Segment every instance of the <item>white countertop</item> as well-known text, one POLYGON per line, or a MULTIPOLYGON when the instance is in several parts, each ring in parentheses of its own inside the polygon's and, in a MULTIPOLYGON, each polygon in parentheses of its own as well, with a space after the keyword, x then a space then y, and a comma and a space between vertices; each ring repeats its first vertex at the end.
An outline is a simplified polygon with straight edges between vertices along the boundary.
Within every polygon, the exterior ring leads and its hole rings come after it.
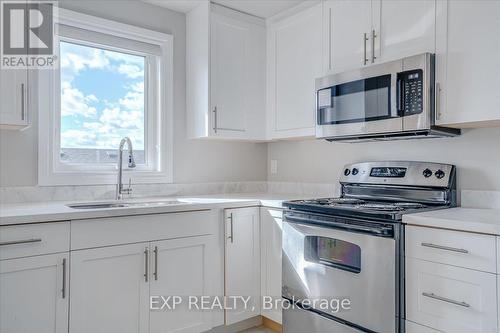
POLYGON ((145 198, 126 200, 122 201, 145 202, 150 202, 170 200, 180 200, 179 204, 159 206, 138 206, 111 208, 85 209, 76 209, 67 207, 66 204, 77 203, 92 203, 92 201, 72 202, 45 202, 10 204, 0 205, 0 225, 8 225, 28 223, 47 222, 71 220, 108 217, 162 213, 208 209, 217 208, 233 208, 238 207, 261 206, 273 208, 281 208, 283 201, 295 199, 301 199, 303 196, 281 194, 257 193, 250 194, 234 194, 208 195, 184 197, 163 197, 145 198))
POLYGON ((500 235, 500 209, 464 208, 458 207, 456 208, 446 209, 406 215, 403 216, 403 222, 406 224, 421 226, 441 228, 480 233, 500 235))

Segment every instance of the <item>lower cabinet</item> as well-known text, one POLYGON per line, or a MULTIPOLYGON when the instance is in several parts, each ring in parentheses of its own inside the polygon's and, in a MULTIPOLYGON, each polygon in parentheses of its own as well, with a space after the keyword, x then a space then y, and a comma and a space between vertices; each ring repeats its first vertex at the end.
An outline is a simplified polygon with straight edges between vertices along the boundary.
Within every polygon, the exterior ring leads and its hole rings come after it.
MULTIPOLYGON (((261 276, 260 269, 260 214, 259 207, 248 207, 250 208, 227 209, 224 214, 225 224, 225 296, 232 300, 237 300, 232 309, 226 309, 225 324, 228 325, 256 316, 260 315, 260 299, 261 291, 260 280, 261 276), (238 297, 251 298, 246 306, 238 297)), ((234 304, 231 300, 229 304, 234 304)))
POLYGON ((70 333, 106 333, 110 332, 131 333, 143 333, 149 331, 149 283, 148 262, 149 244, 145 243, 133 244, 75 251, 71 252, 71 294, 70 333))
POLYGON ((405 333, 438 333, 441 332, 412 322, 407 320, 405 326, 406 329, 405 333))
POLYGON ((68 326, 68 276, 67 272, 68 262, 68 255, 64 253, 5 260, 0 260, 0 332, 11 333, 26 333, 30 332, 45 333, 58 333, 67 332, 68 326))
POLYGON ((168 307, 160 308, 164 303, 160 297, 177 296, 191 296, 210 295, 210 270, 209 253, 213 236, 198 236, 162 241, 123 245, 75 251, 71 252, 71 296, 70 333, 107 333, 112 332, 129 333, 141 333, 148 332, 157 333, 176 332, 181 333, 206 331, 212 327, 210 313, 196 310, 192 311, 187 308, 187 298, 182 298, 182 302, 173 308, 173 303, 169 300, 168 307), (156 309, 150 312, 150 302, 156 301, 156 309))
MULTIPOLYGON (((418 259, 406 257, 406 320, 443 332, 456 333, 492 333, 497 332, 497 278, 495 274, 418 259)), ((429 332, 422 328, 414 332, 429 332)))
POLYGON ((261 293, 264 298, 262 306, 262 315, 278 323, 282 324, 282 314, 281 310, 270 306, 268 301, 272 299, 273 303, 276 299, 281 299, 282 289, 282 209, 273 209, 262 207, 260 216, 261 220, 261 293))

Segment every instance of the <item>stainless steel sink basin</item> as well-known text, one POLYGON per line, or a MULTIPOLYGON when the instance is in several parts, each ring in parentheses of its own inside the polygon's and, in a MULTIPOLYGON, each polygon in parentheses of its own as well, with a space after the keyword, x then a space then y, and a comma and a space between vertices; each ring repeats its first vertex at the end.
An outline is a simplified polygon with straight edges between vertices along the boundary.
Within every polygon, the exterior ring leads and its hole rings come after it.
POLYGON ((177 200, 167 200, 165 201, 153 201, 125 202, 127 201, 121 202, 117 201, 111 202, 96 202, 82 203, 68 204, 67 207, 74 209, 104 209, 113 208, 136 207, 156 207, 172 205, 183 204, 188 204, 177 200))

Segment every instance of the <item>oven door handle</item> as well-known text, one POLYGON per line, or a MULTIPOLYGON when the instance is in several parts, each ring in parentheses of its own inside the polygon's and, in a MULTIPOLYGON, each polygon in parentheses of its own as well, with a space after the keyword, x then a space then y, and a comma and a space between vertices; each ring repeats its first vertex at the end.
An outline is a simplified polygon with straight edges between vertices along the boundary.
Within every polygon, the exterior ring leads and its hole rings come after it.
POLYGON ((390 229, 383 227, 380 228, 364 226, 353 224, 346 224, 337 222, 329 221, 318 220, 313 218, 307 218, 285 215, 285 221, 297 222, 301 223, 325 224, 332 228, 339 229, 347 230, 351 230, 370 233, 373 234, 385 236, 390 229))

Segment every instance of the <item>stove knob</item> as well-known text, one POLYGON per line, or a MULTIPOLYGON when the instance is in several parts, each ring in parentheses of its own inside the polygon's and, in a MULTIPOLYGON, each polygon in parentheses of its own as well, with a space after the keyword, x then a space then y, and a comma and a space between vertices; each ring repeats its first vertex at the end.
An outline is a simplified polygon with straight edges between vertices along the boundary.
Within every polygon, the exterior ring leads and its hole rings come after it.
POLYGON ((432 176, 433 172, 429 169, 428 168, 424 170, 423 173, 423 174, 425 178, 430 178, 428 177, 432 176))
POLYGON ((438 179, 442 179, 445 175, 445 172, 441 170, 437 170, 435 173, 435 175, 438 179))
POLYGON ((351 170, 347 168, 344 170, 344 175, 347 176, 349 176, 351 172, 351 170))
POLYGON ((356 168, 353 168, 352 171, 352 175, 357 175, 359 172, 360 171, 356 168))

